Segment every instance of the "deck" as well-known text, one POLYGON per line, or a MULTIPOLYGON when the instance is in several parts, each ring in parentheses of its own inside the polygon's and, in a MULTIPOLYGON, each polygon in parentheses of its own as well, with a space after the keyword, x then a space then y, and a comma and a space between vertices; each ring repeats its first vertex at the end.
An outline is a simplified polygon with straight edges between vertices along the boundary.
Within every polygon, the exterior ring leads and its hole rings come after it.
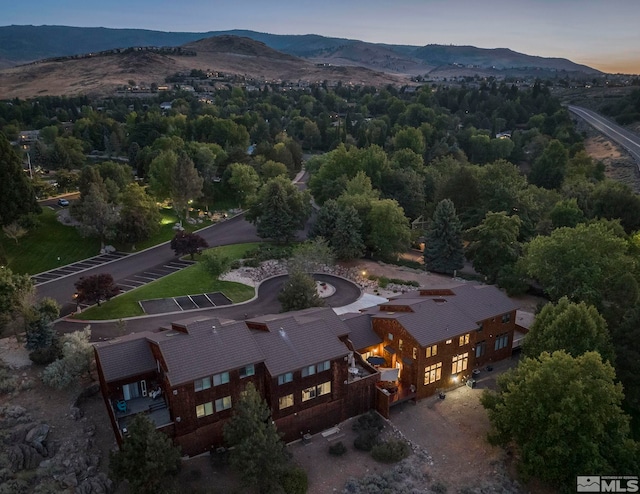
POLYGON ((163 396, 154 400, 150 397, 141 397, 126 401, 127 407, 127 411, 119 411, 114 406, 114 411, 118 426, 121 431, 126 429, 135 416, 141 413, 145 413, 150 420, 155 424, 157 429, 172 423, 169 411, 163 396))

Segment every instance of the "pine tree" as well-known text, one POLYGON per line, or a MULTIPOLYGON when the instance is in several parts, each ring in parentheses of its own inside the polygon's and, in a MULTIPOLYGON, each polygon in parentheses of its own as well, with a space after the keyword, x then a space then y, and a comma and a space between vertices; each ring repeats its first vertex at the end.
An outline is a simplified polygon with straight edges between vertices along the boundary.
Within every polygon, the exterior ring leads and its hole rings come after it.
POLYGON ((453 274, 455 270, 462 268, 464 264, 463 247, 461 228, 461 224, 457 216, 453 202, 447 198, 439 202, 433 215, 432 222, 426 234, 426 244, 424 254, 426 268, 430 271, 448 274, 453 274))
POLYGON ((155 426, 145 414, 137 414, 128 427, 130 433, 125 439, 119 451, 111 452, 109 456, 109 464, 110 476, 117 481, 128 480, 132 492, 143 494, 161 492, 168 477, 176 475, 180 467, 180 450, 173 446, 168 436, 156 430, 155 426))
POLYGON ((358 214, 355 208, 351 206, 347 206, 340 210, 335 223, 335 227, 332 234, 329 238, 331 247, 334 249, 336 257, 341 260, 349 260, 361 257, 364 253, 365 247, 362 237, 362 223, 358 214))
POLYGON ((263 490, 278 479, 286 469, 289 459, 289 455, 271 418, 271 411, 252 383, 249 383, 234 409, 234 414, 224 427, 224 439, 228 446, 233 447, 230 454, 230 463, 237 471, 242 473, 242 481, 249 486, 260 486, 263 490))

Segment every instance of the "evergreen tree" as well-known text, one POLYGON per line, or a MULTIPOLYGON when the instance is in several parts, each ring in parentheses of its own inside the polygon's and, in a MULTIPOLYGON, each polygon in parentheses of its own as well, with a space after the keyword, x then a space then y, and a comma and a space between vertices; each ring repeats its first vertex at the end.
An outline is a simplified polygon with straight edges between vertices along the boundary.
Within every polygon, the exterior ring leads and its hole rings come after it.
POLYGON ((340 210, 336 220, 332 235, 329 237, 331 246, 334 250, 336 257, 341 260, 349 260, 359 258, 364 254, 365 246, 362 237, 362 223, 358 214, 355 208, 351 206, 347 206, 340 210))
POLYGON ((161 492, 166 483, 168 478, 177 474, 180 468, 180 450, 172 445, 171 440, 163 433, 156 430, 155 425, 145 414, 137 414, 128 426, 129 434, 125 439, 119 451, 110 452, 109 459, 110 477, 117 481, 127 480, 133 493, 146 494, 161 492))
POLYGON ((278 479, 286 469, 290 457, 284 445, 271 418, 271 411, 252 383, 248 383, 239 401, 234 407, 234 413, 231 419, 225 424, 223 433, 225 441, 229 447, 233 447, 230 454, 231 465, 242 474, 242 481, 248 486, 259 486, 263 492, 278 479))
POLYGON ((9 225, 28 213, 35 213, 39 214, 41 210, 36 200, 35 194, 27 176, 25 175, 20 158, 12 148, 4 134, 0 133, 0 226, 4 226, 9 225))
POLYGON ((31 313, 25 318, 26 328, 26 341, 25 348, 30 351, 48 348, 53 344, 56 332, 53 326, 53 322, 59 315, 59 306, 56 301, 50 298, 44 298, 32 308, 31 313))
POLYGON ((324 302, 318 294, 316 283, 314 279, 308 274, 300 270, 294 270, 289 273, 289 278, 285 281, 284 286, 277 299, 281 302, 283 312, 306 309, 306 308, 323 306, 324 302))
POLYGON ((174 211, 180 216, 183 212, 186 219, 188 215, 189 201, 199 199, 202 195, 203 180, 196 169, 193 162, 186 153, 181 152, 178 157, 173 173, 171 184, 171 198, 173 203, 174 211))
POLYGON ((313 239, 317 237, 322 237, 326 239, 331 239, 336 226, 337 219, 341 209, 338 204, 334 199, 328 199, 317 212, 314 222, 309 232, 309 238, 313 239))
POLYGON ((310 196, 308 191, 302 192, 285 177, 280 176, 266 182, 261 188, 257 198, 248 211, 246 218, 256 225, 258 236, 275 240, 282 243, 292 240, 297 230, 302 229, 311 212, 310 196))
POLYGON ((438 203, 434 212, 431 225, 426 233, 426 243, 424 253, 425 265, 428 270, 440 273, 453 274, 455 270, 462 268, 464 264, 461 224, 457 216, 453 202, 447 198, 438 203))

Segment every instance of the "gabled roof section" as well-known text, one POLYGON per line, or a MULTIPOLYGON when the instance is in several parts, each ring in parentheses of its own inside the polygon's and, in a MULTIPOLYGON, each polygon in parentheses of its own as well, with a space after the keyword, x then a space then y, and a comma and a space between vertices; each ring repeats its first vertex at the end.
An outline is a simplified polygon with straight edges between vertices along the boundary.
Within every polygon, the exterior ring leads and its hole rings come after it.
POLYGON ((152 333, 144 332, 125 336, 104 342, 95 343, 94 346, 99 358, 103 373, 106 382, 112 382, 124 379, 156 370, 157 366, 146 337, 152 333))
POLYGON ((378 307, 365 311, 374 319, 396 319, 416 339, 421 346, 427 346, 460 335, 478 328, 479 323, 485 320, 502 315, 516 309, 512 301, 496 287, 491 285, 464 284, 450 289, 452 294, 448 295, 441 293, 430 295, 421 295, 416 291, 403 294, 378 307), (395 307, 410 307, 410 312, 405 311, 381 310, 395 307))
POLYGON ((348 327, 350 329, 349 338, 353 344, 354 349, 358 350, 382 343, 383 341, 373 329, 371 323, 371 314, 355 313, 341 315, 342 320, 348 327))
POLYGON ((157 344, 163 356, 167 366, 167 376, 172 386, 183 384, 197 379, 264 361, 264 356, 244 322, 222 322, 215 318, 211 319, 183 322, 186 332, 171 330, 152 334, 148 339, 157 344))
POLYGON ((338 339, 337 333, 348 334, 348 329, 337 316, 329 309, 332 316, 326 318, 324 311, 314 314, 296 312, 283 314, 267 322, 268 331, 254 330, 253 337, 265 354, 265 364, 270 374, 274 376, 300 369, 305 366, 342 357, 348 355, 349 351, 345 345, 338 339))
POLYGON ((331 308, 327 307, 315 307, 302 310, 277 314, 271 314, 252 318, 247 320, 247 323, 266 328, 280 327, 276 325, 280 321, 293 317, 298 323, 303 324, 313 321, 322 320, 324 321, 328 329, 332 331, 338 337, 346 335, 349 331, 349 328, 343 324, 341 320, 331 308))

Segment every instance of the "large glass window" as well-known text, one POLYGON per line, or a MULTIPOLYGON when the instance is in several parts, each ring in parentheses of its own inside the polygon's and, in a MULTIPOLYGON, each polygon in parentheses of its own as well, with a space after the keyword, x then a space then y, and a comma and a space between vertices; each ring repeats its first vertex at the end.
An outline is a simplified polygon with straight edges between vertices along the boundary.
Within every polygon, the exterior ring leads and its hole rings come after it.
POLYGON ((291 372, 287 372, 289 373, 282 374, 278 376, 278 384, 281 385, 288 383, 293 381, 293 373, 291 372))
POLYGON ((311 366, 304 367, 302 370, 302 377, 306 377, 312 375, 314 375, 316 371, 316 366, 314 365, 309 365, 311 366))
POLYGON ((437 355, 437 345, 434 345, 426 347, 426 355, 425 353, 426 358, 429 358, 437 355))
POLYGON ((206 378, 196 380, 194 383, 195 390, 196 392, 211 388, 211 378, 209 377, 204 377, 206 378))
POLYGON ((293 406, 294 402, 294 398, 293 394, 289 394, 278 398, 280 399, 279 400, 279 408, 280 410, 293 406))
POLYGON ((463 371, 467 369, 468 359, 468 352, 463 354, 457 355, 452 358, 452 374, 456 374, 463 371))
POLYGON ((209 402, 199 405, 196 406, 196 414, 198 418, 199 418, 210 415, 213 413, 213 404, 212 402, 209 402))
POLYGON ((322 372, 330 369, 330 361, 327 361, 317 364, 317 373, 322 372))
POLYGON ((424 384, 427 385, 435 382, 441 379, 442 362, 440 362, 426 367, 425 366, 424 384))
POLYGON ((469 334, 464 334, 466 335, 461 335, 459 338, 459 346, 461 346, 465 345, 469 343, 469 334))
POLYGON ((509 340, 509 336, 508 332, 503 334, 499 335, 496 337, 494 349, 497 350, 507 347, 509 340))
POLYGON ((255 369, 253 364, 248 365, 248 366, 241 368, 239 373, 241 378, 252 376, 255 374, 255 369))
POLYGON ((476 359, 484 355, 486 348, 486 343, 485 341, 481 341, 476 344, 475 355, 476 359))
POLYGON ((303 402, 307 401, 316 397, 316 386, 312 386, 312 387, 302 390, 302 400, 303 402))
POLYGON ((213 376, 213 380, 214 386, 218 386, 224 384, 229 383, 229 375, 228 371, 223 373, 217 374, 213 376))
POLYGON ((317 396, 320 396, 328 394, 331 392, 331 383, 332 382, 328 381, 317 386, 317 396))
POLYGON ((220 399, 215 400, 215 406, 216 412, 219 412, 231 408, 231 396, 227 396, 220 399))

